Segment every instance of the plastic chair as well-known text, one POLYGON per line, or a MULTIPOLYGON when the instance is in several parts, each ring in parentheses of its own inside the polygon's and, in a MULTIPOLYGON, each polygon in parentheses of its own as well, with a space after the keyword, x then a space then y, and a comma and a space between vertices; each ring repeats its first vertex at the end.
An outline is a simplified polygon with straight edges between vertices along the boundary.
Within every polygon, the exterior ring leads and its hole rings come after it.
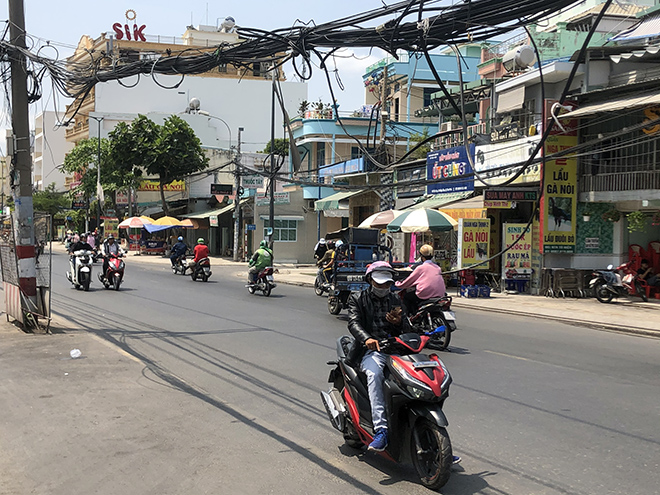
POLYGON ((648 244, 647 255, 650 263, 656 272, 660 271, 660 241, 653 241, 648 244))
POLYGON ((636 271, 640 268, 642 259, 646 258, 646 253, 644 249, 639 245, 635 244, 630 244, 628 251, 628 259, 633 262, 631 268, 636 271))

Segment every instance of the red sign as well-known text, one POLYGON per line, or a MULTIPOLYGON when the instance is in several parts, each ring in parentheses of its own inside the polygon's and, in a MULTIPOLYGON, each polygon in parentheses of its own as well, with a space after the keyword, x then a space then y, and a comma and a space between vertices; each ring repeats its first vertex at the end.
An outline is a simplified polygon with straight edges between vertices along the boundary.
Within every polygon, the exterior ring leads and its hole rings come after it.
POLYGON ((147 25, 138 26, 135 21, 136 17, 135 11, 129 8, 126 12, 127 23, 123 25, 120 23, 114 23, 112 27, 115 33, 116 39, 121 41, 124 37, 129 41, 133 40, 138 41, 147 41, 143 33, 143 32, 147 25), (132 29, 128 22, 132 22, 132 29))

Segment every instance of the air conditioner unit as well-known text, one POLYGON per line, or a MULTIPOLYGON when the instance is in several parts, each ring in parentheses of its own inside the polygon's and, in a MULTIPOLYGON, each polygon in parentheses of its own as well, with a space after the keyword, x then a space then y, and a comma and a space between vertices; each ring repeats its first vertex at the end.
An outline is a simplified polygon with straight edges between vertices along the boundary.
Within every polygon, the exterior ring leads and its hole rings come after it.
POLYGON ((459 127, 458 123, 453 121, 449 121, 449 122, 442 123, 440 127, 440 132, 444 132, 456 129, 459 127))

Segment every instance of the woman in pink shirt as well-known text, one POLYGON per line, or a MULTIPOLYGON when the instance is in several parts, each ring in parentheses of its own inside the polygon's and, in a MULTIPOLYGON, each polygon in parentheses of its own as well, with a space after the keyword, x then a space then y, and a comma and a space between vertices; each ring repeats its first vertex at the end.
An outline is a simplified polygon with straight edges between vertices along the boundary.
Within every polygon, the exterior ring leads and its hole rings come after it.
POLYGON ((426 244, 421 246, 419 252, 423 261, 405 280, 396 282, 396 287, 402 289, 409 289, 414 287, 415 291, 409 290, 405 291, 402 299, 407 308, 409 315, 414 315, 418 310, 420 303, 429 299, 444 297, 446 293, 446 288, 441 269, 433 260, 433 246, 426 244))

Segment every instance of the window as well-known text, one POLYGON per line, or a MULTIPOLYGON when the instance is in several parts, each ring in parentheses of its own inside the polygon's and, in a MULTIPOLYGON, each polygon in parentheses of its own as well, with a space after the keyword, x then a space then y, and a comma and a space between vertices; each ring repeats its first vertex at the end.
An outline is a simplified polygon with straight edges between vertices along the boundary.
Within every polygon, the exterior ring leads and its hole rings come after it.
POLYGON ((325 143, 318 143, 317 146, 317 168, 321 167, 326 164, 325 163, 325 143))
POLYGON ((355 159, 359 158, 363 156, 363 153, 361 148, 356 146, 352 146, 351 149, 351 159, 355 159))
POLYGON ((423 88, 423 107, 428 107, 430 106, 432 101, 431 99, 431 95, 439 91, 439 89, 433 88, 423 88))
MULTIPOLYGON (((273 241, 284 242, 297 242, 297 220, 274 220, 273 241)), ((270 226, 269 219, 264 219, 264 238, 266 238, 268 234, 268 230, 270 226)))

